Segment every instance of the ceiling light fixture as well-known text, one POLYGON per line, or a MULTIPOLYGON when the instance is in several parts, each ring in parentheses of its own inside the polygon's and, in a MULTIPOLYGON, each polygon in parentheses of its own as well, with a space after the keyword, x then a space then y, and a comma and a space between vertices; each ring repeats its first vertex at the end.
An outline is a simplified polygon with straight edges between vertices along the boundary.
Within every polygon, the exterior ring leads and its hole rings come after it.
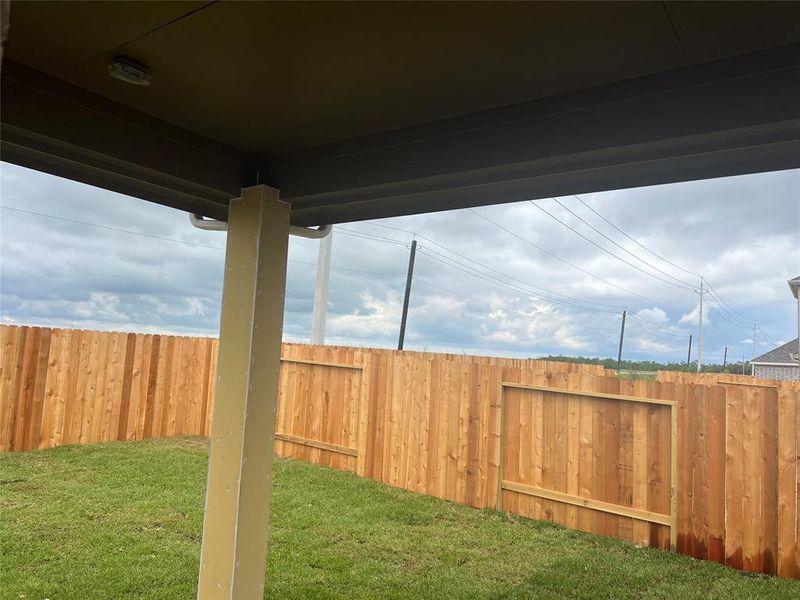
POLYGON ((115 56, 108 68, 108 72, 109 76, 133 85, 144 86, 150 85, 152 78, 148 67, 144 64, 128 57, 122 56, 115 56))

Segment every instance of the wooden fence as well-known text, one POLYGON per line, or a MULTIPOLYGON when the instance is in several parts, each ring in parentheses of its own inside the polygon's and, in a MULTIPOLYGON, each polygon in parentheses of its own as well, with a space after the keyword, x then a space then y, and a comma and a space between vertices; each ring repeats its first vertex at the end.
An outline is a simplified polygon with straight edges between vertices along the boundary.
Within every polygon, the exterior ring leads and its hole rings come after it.
POLYGON ((763 379, 751 376, 727 373, 692 373, 660 370, 656 374, 656 380, 663 382, 671 382, 690 383, 708 385, 723 385, 755 387, 783 388, 800 391, 800 381, 763 379))
MULTIPOLYGON (((0 451, 22 451, 59 445, 182 435, 209 435, 211 410, 214 396, 218 340, 211 338, 0 325, 0 451)), ((422 358, 437 357, 444 360, 476 362, 482 364, 521 366, 541 362, 522 359, 427 353, 405 353, 422 358)), ((391 356, 395 351, 378 349, 366 350, 327 346, 319 349, 332 360, 362 361, 362 353, 391 356)), ((309 348, 303 345, 283 344, 283 355, 291 357, 294 348, 309 348)), ((321 381, 339 383, 334 374, 315 374, 321 381)), ((302 392, 320 395, 315 386, 302 392)), ((284 365, 284 371, 292 373, 291 360, 284 365)), ((601 374, 601 367, 582 367, 601 374)), ((309 437, 320 435, 321 431, 309 430, 309 437)))
POLYGON ((0 369, 0 451, 51 447, 59 445, 180 435, 208 435, 216 367, 217 343, 215 339, 29 327, 0 326, 0 369))
MULTIPOLYGON (((796 577, 800 574, 798 461, 799 391, 790 386, 719 385, 710 380, 626 381, 607 376, 602 367, 541 361, 291 344, 284 344, 276 428, 275 453, 357 473, 395 486, 475 506, 495 508, 572 527, 717 561, 739 569, 796 577)), ((0 447, 4 450, 164 435, 208 434, 216 354, 216 340, 10 327, 1 327, 0 447)))

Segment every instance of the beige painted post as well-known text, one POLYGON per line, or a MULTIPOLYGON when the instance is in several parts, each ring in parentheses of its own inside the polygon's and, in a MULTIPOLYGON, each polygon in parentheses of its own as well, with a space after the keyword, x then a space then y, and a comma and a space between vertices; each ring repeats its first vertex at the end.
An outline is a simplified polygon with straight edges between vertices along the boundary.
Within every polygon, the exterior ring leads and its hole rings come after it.
POLYGON ((267 549, 276 401, 278 390, 289 227, 289 206, 279 200, 278 191, 263 185, 244 189, 241 198, 232 201, 230 206, 222 304, 216 394, 214 405, 198 591, 198 599, 263 599, 267 549))

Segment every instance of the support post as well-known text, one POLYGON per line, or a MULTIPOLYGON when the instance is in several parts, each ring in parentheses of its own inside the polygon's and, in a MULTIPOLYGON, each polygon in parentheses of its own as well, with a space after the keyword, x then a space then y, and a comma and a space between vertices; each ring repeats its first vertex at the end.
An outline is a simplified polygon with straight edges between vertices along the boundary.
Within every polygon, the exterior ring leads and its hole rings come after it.
POLYGON ((398 344, 398 351, 403 349, 410 298, 411 287, 413 279, 413 274, 417 242, 414 238, 411 245, 404 298, 398 344))
POLYGON ((623 310, 620 336, 618 356, 617 369, 618 375, 621 368, 621 364, 623 345, 625 327, 626 317, 626 310, 623 310))
POLYGON ((724 351, 723 368, 725 368, 727 364, 727 358, 728 348, 726 345, 724 351))
POLYGON ((221 318, 216 393, 213 415, 198 591, 199 600, 263 598, 272 479, 272 467, 276 401, 278 390, 289 229, 289 205, 280 201, 277 190, 262 185, 244 189, 241 198, 230 203, 221 318))

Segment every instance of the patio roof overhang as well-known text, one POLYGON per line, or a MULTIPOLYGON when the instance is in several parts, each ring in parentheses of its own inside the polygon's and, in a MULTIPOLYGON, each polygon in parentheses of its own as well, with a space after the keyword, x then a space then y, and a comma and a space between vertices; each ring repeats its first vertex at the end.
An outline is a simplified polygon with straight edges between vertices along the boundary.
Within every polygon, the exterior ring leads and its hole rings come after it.
POLYGON ((227 218, 228 201, 244 186, 262 182, 280 189, 282 198, 292 204, 292 224, 311 225, 416 213, 550 196, 796 167, 800 161, 800 3, 577 3, 370 4, 260 3, 12 2, 10 31, 2 71, 2 159, 215 218, 227 218), (108 63, 119 54, 147 63, 153 74, 152 86, 130 86, 107 76, 108 63))
POLYGON ((263 597, 276 399, 278 384, 289 225, 318 225, 649 184, 800 167, 800 3, 449 3, 11 2, 11 29, 2 62, 0 151, 3 160, 215 218, 229 219, 219 349, 198 599, 263 597), (120 54, 147 65, 153 75, 150 86, 131 86, 107 76, 109 63, 120 54))

